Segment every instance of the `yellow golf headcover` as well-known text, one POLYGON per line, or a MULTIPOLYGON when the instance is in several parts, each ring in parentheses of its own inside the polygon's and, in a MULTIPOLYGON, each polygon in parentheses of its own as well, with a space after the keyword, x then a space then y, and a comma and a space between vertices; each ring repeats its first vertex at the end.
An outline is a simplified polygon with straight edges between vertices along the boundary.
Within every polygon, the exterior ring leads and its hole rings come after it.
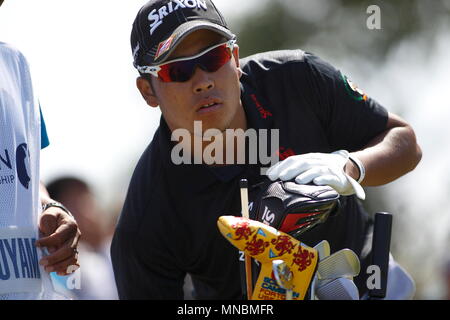
POLYGON ((277 285, 272 270, 272 260, 284 260, 293 273, 293 300, 303 300, 315 273, 318 260, 318 255, 317 250, 306 246, 294 238, 263 223, 241 217, 229 216, 221 216, 218 220, 218 227, 223 236, 237 248, 261 263, 261 270, 252 295, 252 300, 281 300, 285 299, 286 291, 277 285))

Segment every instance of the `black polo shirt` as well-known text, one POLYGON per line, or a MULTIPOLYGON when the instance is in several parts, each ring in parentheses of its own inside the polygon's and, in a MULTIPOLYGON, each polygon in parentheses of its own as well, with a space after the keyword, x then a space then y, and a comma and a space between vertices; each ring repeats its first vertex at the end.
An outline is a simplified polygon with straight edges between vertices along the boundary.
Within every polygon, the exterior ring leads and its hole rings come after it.
MULTIPOLYGON (((266 178, 260 175, 260 164, 233 165, 217 168, 204 165, 173 165, 170 155, 173 144, 170 140, 170 132, 163 118, 152 141, 141 157, 133 174, 123 209, 116 229, 111 248, 111 255, 120 299, 182 299, 184 278, 187 272, 191 275, 196 291, 196 297, 200 299, 238 299, 242 297, 240 283, 238 250, 221 235, 217 227, 217 219, 222 215, 240 215, 239 179, 248 178, 250 186, 266 178)), ((328 153, 341 149, 352 151, 360 150, 373 138, 386 129, 387 111, 372 99, 368 97, 337 70, 314 55, 299 50, 268 52, 242 59, 241 98, 247 119, 248 128, 263 129, 279 129, 280 139, 279 156, 281 160, 291 155, 318 152, 328 153)), ((340 214, 302 236, 301 241, 311 246, 325 239, 329 241, 333 252, 345 248, 350 248, 360 255, 369 230, 369 218, 354 196, 345 197, 344 207, 340 214)))

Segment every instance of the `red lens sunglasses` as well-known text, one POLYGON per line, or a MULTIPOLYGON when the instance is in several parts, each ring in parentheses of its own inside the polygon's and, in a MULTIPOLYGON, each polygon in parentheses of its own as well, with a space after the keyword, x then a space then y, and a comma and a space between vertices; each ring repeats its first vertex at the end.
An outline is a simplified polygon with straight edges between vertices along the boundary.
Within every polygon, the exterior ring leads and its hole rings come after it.
POLYGON ((159 78, 164 82, 184 82, 189 80, 192 76, 197 66, 208 72, 215 72, 228 62, 232 58, 232 53, 236 40, 234 39, 221 44, 218 44, 207 49, 194 56, 180 58, 155 66, 137 66, 138 71, 142 73, 147 73, 159 78))

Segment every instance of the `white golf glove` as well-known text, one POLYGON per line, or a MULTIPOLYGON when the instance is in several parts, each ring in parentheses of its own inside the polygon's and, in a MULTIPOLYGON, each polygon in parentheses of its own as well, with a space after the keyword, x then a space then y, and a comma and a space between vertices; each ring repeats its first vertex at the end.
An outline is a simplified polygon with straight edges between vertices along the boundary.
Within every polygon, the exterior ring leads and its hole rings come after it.
POLYGON ((349 153, 345 150, 341 150, 331 153, 311 153, 300 155, 292 156, 276 164, 268 169, 266 174, 273 181, 279 179, 286 181, 295 178, 295 182, 299 184, 307 184, 312 181, 315 185, 327 185, 333 188, 340 194, 345 196, 356 194, 358 198, 365 200, 365 193, 360 184, 344 172, 344 168, 349 158, 349 153))

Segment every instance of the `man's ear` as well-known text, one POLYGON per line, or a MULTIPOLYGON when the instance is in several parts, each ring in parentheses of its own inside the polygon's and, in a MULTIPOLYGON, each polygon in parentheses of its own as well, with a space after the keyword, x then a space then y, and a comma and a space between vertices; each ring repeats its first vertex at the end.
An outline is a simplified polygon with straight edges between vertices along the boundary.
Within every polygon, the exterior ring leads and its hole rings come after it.
POLYGON ((138 77, 136 80, 136 85, 142 96, 148 105, 152 107, 157 107, 159 106, 159 102, 157 97, 149 80, 142 77, 138 77))
POLYGON ((236 65, 238 72, 239 79, 242 75, 242 70, 240 69, 239 52, 239 46, 236 44, 235 43, 233 50, 233 55, 236 65))

